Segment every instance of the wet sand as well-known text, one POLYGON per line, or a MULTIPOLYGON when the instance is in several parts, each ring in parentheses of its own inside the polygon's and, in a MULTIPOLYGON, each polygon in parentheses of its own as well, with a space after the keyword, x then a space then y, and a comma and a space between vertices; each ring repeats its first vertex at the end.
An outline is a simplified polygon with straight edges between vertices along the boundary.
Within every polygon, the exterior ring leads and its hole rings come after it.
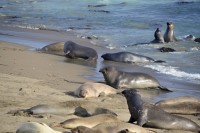
MULTIPOLYGON (((160 92, 148 90, 146 91, 140 91, 140 93, 145 100, 152 102, 167 98, 188 95, 200 96, 199 85, 185 81, 170 79, 170 76, 159 74, 152 70, 136 65, 126 65, 118 63, 106 62, 99 58, 96 65, 91 65, 84 62, 78 62, 73 60, 69 60, 62 56, 47 54, 29 49, 35 49, 31 45, 36 47, 62 41, 72 40, 77 43, 95 48, 98 52, 99 56, 103 53, 108 52, 110 50, 95 46, 90 43, 91 40, 79 38, 73 32, 65 33, 54 31, 28 30, 28 29, 13 28, 1 27, 0 33, 0 89, 1 93, 0 102, 0 106, 1 110, 0 115, 1 122, 0 123, 0 132, 15 132, 18 126, 24 122, 29 121, 43 122, 49 125, 54 122, 58 123, 67 119, 77 117, 74 115, 56 115, 48 114, 40 118, 32 116, 14 115, 7 112, 14 111, 12 110, 26 109, 39 104, 52 104, 60 105, 63 107, 75 107, 81 105, 87 105, 93 107, 94 104, 100 107, 106 108, 111 110, 118 114, 118 118, 123 121, 128 121, 130 115, 127 107, 125 98, 120 95, 114 95, 96 98, 83 99, 71 96, 68 92, 73 91, 81 85, 73 82, 85 82, 90 81, 94 82, 103 80, 102 75, 97 71, 102 67, 106 65, 114 65, 128 71, 141 71, 152 75, 156 77, 162 85, 174 91, 173 93, 165 93, 160 95, 160 92), (65 81, 72 81, 70 82, 65 81)), ((191 119, 200 125, 200 116, 187 115, 186 117, 191 119)), ((177 131, 155 130, 159 132, 179 132, 177 131)), ((55 130, 65 131, 63 128, 55 128, 55 130)))

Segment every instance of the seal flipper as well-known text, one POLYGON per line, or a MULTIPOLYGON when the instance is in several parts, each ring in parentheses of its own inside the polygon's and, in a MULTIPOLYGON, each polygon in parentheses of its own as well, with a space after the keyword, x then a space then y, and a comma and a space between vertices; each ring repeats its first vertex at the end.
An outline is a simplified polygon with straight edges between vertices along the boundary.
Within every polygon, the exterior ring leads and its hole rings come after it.
POLYGON ((128 123, 132 123, 136 121, 136 120, 131 116, 128 122, 128 123))
POLYGON ((146 124, 147 122, 147 117, 144 112, 140 114, 140 116, 137 121, 137 125, 142 126, 146 124))
POLYGON ((161 86, 157 87, 161 90, 170 92, 174 92, 172 91, 167 88, 163 86, 161 86))

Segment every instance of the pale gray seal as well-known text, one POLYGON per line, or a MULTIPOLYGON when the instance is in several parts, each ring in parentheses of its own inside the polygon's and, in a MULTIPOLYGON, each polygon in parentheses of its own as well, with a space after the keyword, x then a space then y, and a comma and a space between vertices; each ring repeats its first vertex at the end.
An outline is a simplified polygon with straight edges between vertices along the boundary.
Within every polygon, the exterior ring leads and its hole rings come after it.
POLYGON ((157 80, 153 77, 147 74, 138 72, 125 72, 117 70, 115 67, 106 67, 101 69, 100 70, 100 71, 103 75, 106 82, 106 84, 107 84, 115 88, 132 88, 137 89, 154 88, 160 88, 158 89, 169 91, 167 88, 161 86, 157 80))
POLYGON ((181 96, 183 97, 178 97, 170 99, 164 100, 162 100, 156 103, 155 105, 160 108, 167 112, 177 114, 200 114, 200 100, 196 98, 189 96, 181 96))
POLYGON ((33 115, 40 114, 50 114, 65 115, 74 113, 74 108, 67 108, 66 106, 66 108, 54 105, 40 104, 35 106, 34 106, 24 111, 25 112, 27 112, 29 114, 35 114, 33 115))
POLYGON ((116 53, 107 53, 102 55, 101 57, 105 60, 120 62, 127 63, 143 63, 150 62, 154 62, 161 63, 166 61, 156 60, 155 60, 149 57, 133 53, 129 52, 118 52, 116 53))
POLYGON ((27 123, 23 123, 17 130, 16 133, 63 133, 59 131, 56 131, 54 130, 44 123, 30 122, 25 122, 27 123))
POLYGON ((142 100, 140 95, 138 94, 137 94, 136 90, 130 89, 131 90, 126 90, 122 91, 122 93, 126 98, 129 110, 129 111, 131 115, 129 122, 130 123, 137 121, 137 125, 143 126, 147 126, 149 127, 165 129, 180 130, 184 130, 198 132, 196 131, 200 132, 200 126, 198 125, 194 122, 186 118, 179 116, 174 115, 167 112, 152 104, 145 102, 142 100))
POLYGON ((77 118, 72 118, 57 124, 52 124, 51 128, 52 127, 61 127, 70 129, 75 128, 78 126, 85 126, 91 128, 101 123, 108 122, 120 122, 120 121, 116 116, 109 114, 99 114, 101 115, 89 116, 91 117, 77 118))
POLYGON ((154 34, 154 37, 155 39, 149 43, 164 43, 164 39, 162 34, 159 28, 157 28, 154 34))
POLYGON ((177 41, 176 37, 175 36, 174 30, 174 26, 172 22, 167 22, 167 28, 164 35, 164 41, 168 43, 169 42, 173 42, 177 41))
POLYGON ((87 47, 79 45, 71 41, 67 41, 66 43, 65 41, 64 48, 64 53, 66 57, 71 58, 80 58, 90 61, 96 61, 98 57, 97 53, 94 49, 87 47))
POLYGON ((75 89, 74 95, 76 95, 78 97, 88 98, 91 97, 99 97, 101 95, 106 95, 115 94, 118 92, 115 89, 107 85, 100 83, 87 82, 82 85, 76 90, 75 89))

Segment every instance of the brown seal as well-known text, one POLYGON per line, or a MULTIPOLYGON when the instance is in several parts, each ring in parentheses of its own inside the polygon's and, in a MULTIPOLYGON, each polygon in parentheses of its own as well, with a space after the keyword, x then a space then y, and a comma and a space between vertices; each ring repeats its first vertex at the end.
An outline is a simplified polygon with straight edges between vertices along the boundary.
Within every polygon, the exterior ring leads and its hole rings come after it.
POLYGON ((65 121, 58 124, 52 124, 52 127, 61 127, 70 129, 74 128, 78 126, 85 126, 91 128, 101 123, 108 122, 120 122, 120 121, 116 116, 108 114, 99 114, 101 115, 97 115, 89 117, 79 118, 75 118, 69 119, 65 121))
POLYGON ((138 133, 148 133, 152 132, 144 128, 137 125, 123 122, 104 122, 106 123, 102 123, 92 128, 85 127, 83 126, 79 126, 71 130, 72 132, 73 133, 122 133, 124 131, 138 133))
POLYGON ((48 52, 63 52, 64 48, 64 42, 58 42, 51 44, 47 45, 42 48, 41 47, 41 51, 48 52))
POLYGON ((183 97, 178 97, 170 99, 164 100, 162 100, 156 103, 155 105, 160 108, 166 111, 167 112, 177 114, 200 114, 200 100, 194 97, 188 96, 181 96, 183 97))
POLYGON ((167 22, 167 28, 164 35, 164 41, 168 43, 169 42, 173 42, 177 41, 176 37, 175 36, 174 30, 174 26, 172 22, 167 22))
POLYGON ((118 92, 115 89, 107 85, 101 83, 97 83, 87 82, 85 83, 78 88, 74 93, 74 95, 78 96, 79 97, 87 98, 92 97, 99 97, 101 95, 106 95, 115 94, 118 92))
POLYGON ((136 90, 130 89, 132 90, 124 90, 122 93, 126 98, 129 110, 129 111, 131 115, 129 122, 130 123, 137 121, 137 125, 144 126, 148 126, 148 127, 164 129, 179 130, 185 130, 189 131, 200 132, 200 126, 198 125, 194 122, 186 118, 179 116, 174 115, 167 112, 166 112, 158 107, 155 106, 155 105, 144 102, 139 94, 137 94, 136 90))
POLYGON ((161 86, 157 80, 153 77, 149 75, 144 73, 134 72, 133 73, 129 72, 125 72, 117 70, 115 67, 104 67, 106 68, 102 68, 99 72, 103 73, 104 78, 107 84, 115 88, 132 88, 137 89, 154 88, 158 88, 162 90, 169 91, 167 88, 161 86))

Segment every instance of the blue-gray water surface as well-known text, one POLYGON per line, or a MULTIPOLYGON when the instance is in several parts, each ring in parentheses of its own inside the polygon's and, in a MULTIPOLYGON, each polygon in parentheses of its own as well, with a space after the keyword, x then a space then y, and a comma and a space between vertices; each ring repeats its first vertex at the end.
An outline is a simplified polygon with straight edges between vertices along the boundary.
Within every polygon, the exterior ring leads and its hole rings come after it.
POLYGON ((153 69, 160 73, 162 73, 186 80, 190 80, 191 82, 200 83, 200 43, 196 43, 193 41, 187 41, 183 39, 186 35, 192 34, 196 37, 200 37, 200 0, 142 0, 65 0, 0 0, 0 26, 12 26, 35 29, 54 29, 63 31, 74 30, 80 36, 96 36, 102 39, 102 41, 98 41, 92 40, 92 43, 97 46, 112 49, 117 49, 123 51, 128 51, 148 56, 158 60, 165 60, 167 63, 159 64, 146 64, 145 67, 153 69), (153 33, 159 27, 164 35, 166 28, 166 22, 171 21, 175 24, 175 36, 182 41, 165 44, 146 44, 134 46, 129 46, 138 43, 146 43, 152 41, 154 38, 153 33), (178 52, 170 53, 164 53, 158 52, 157 48, 163 47, 162 46, 170 47, 176 49, 178 52))

